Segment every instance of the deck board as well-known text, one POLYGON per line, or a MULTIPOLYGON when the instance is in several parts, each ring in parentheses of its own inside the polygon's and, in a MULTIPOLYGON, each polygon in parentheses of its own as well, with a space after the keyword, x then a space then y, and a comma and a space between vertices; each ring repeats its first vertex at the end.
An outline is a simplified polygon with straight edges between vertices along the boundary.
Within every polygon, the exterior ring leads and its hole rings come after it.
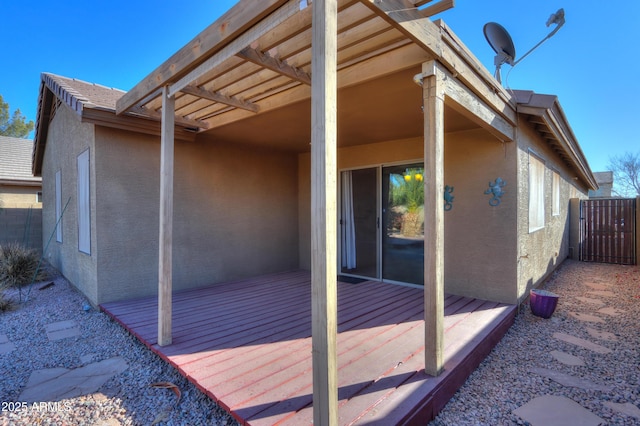
MULTIPOLYGON (((312 423, 311 306, 310 274, 304 270, 259 277, 173 293, 173 344, 165 347, 157 346, 157 298, 149 298, 104 304, 101 308, 244 424, 257 425, 285 424, 298 425, 312 423)), ((340 424, 423 424, 436 414, 508 329, 515 316, 515 306, 451 295, 445 296, 445 372, 436 378, 424 374, 424 314, 423 291, 419 289, 369 281, 355 284, 338 283, 338 348, 339 414, 340 424)))

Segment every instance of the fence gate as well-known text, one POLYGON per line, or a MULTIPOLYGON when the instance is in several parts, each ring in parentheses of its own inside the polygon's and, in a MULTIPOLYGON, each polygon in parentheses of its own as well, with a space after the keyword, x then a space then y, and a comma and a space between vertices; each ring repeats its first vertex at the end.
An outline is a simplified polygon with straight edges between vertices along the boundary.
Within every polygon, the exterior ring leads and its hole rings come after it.
POLYGON ((582 200, 581 205, 581 241, 580 260, 590 262, 612 263, 633 265, 636 261, 635 248, 636 231, 635 227, 636 221, 636 199, 598 199, 594 200, 582 200))

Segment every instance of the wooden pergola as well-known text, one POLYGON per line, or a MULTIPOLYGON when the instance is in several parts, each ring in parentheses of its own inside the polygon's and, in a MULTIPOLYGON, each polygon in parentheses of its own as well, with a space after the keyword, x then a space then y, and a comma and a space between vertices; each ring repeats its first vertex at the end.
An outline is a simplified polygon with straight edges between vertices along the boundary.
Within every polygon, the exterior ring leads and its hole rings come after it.
POLYGON ((425 371, 436 376, 443 370, 444 269, 443 168, 445 104, 505 142, 514 140, 516 109, 513 99, 480 64, 443 22, 432 22, 429 17, 453 7, 452 0, 242 0, 123 96, 117 103, 117 113, 141 116, 162 121, 161 156, 158 340, 160 346, 172 343, 172 251, 174 136, 176 125, 194 132, 203 132, 305 100, 311 99, 312 271, 313 372, 314 424, 337 424, 336 286, 337 124, 337 91, 396 71, 422 65, 422 72, 413 78, 422 88, 424 117, 425 219, 424 299, 425 303, 425 371))

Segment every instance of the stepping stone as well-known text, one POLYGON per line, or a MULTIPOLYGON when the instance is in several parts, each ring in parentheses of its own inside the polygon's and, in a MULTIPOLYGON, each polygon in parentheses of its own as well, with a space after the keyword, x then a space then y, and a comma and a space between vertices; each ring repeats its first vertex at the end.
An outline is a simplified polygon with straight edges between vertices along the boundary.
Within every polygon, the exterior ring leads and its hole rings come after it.
POLYGON ((575 366, 584 366, 585 363, 581 358, 561 351, 555 350, 549 353, 558 361, 566 365, 575 366))
POLYGON ((590 328, 586 328, 587 332, 593 337, 597 339, 609 341, 617 341, 618 337, 614 334, 606 331, 601 331, 596 329, 590 328))
POLYGON ((578 312, 568 312, 570 316, 574 317, 580 321, 586 322, 601 323, 605 323, 605 321, 601 318, 590 314, 586 314, 578 312))
POLYGON ((619 403, 615 403, 607 401, 608 402, 603 402, 603 405, 619 413, 621 413, 631 417, 636 417, 634 418, 640 419, 640 408, 633 404, 628 402, 624 404, 619 403))
POLYGON ((96 392, 102 385, 112 377, 128 368, 126 361, 121 357, 115 357, 74 369, 56 368, 33 371, 18 400, 28 402, 49 401, 53 402, 68 398, 72 398, 96 392))
POLYGON ((575 298, 585 303, 597 305, 603 305, 606 304, 602 301, 598 299, 595 299, 584 297, 579 296, 575 298))
POLYGON ((9 353, 15 350, 15 346, 8 338, 5 334, 0 334, 0 355, 9 353))
POLYGON ((603 290, 601 291, 590 291, 586 293, 604 297, 615 297, 616 295, 614 292, 610 291, 603 290))
POLYGON ((534 426, 563 426, 570 425, 593 426, 598 426, 605 423, 605 421, 569 398, 561 396, 545 395, 533 399, 512 412, 534 426))
POLYGON ((618 308, 612 307, 607 307, 599 310, 598 309, 598 313, 601 313, 612 316, 617 316, 623 313, 625 313, 625 311, 621 310, 616 309, 618 308))
POLYGON ((564 373, 555 370, 542 368, 532 368, 528 371, 550 379, 564 386, 570 387, 574 387, 586 390, 590 390, 607 392, 612 390, 612 386, 603 385, 584 379, 564 373))
POLYGON ((54 323, 45 326, 45 328, 49 341, 54 341, 59 340, 70 337, 75 337, 81 335, 80 330, 77 324, 74 320, 67 320, 54 323))
POLYGON ((595 290, 611 290, 611 286, 610 285, 605 283, 600 283, 592 282, 590 283, 585 283, 585 285, 595 290))
POLYGON ((612 352, 612 350, 608 348, 578 337, 573 336, 565 333, 554 333, 553 337, 559 340, 579 346, 590 350, 597 353, 604 354, 608 354, 612 352))

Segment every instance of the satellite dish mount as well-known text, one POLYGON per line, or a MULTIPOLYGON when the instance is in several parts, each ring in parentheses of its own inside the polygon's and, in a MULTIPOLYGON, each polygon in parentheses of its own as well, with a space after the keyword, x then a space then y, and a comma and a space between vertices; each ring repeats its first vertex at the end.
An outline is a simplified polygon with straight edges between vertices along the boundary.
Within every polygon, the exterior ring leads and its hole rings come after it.
POLYGON ((564 12, 562 8, 550 16, 546 23, 547 28, 554 23, 557 26, 544 38, 520 58, 515 60, 516 55, 515 48, 512 38, 504 27, 497 23, 492 22, 486 23, 483 29, 485 37, 492 48, 496 53, 494 60, 494 64, 496 68, 494 75, 497 80, 501 83, 501 66, 506 63, 514 67, 543 43, 554 35, 565 23, 564 12))

